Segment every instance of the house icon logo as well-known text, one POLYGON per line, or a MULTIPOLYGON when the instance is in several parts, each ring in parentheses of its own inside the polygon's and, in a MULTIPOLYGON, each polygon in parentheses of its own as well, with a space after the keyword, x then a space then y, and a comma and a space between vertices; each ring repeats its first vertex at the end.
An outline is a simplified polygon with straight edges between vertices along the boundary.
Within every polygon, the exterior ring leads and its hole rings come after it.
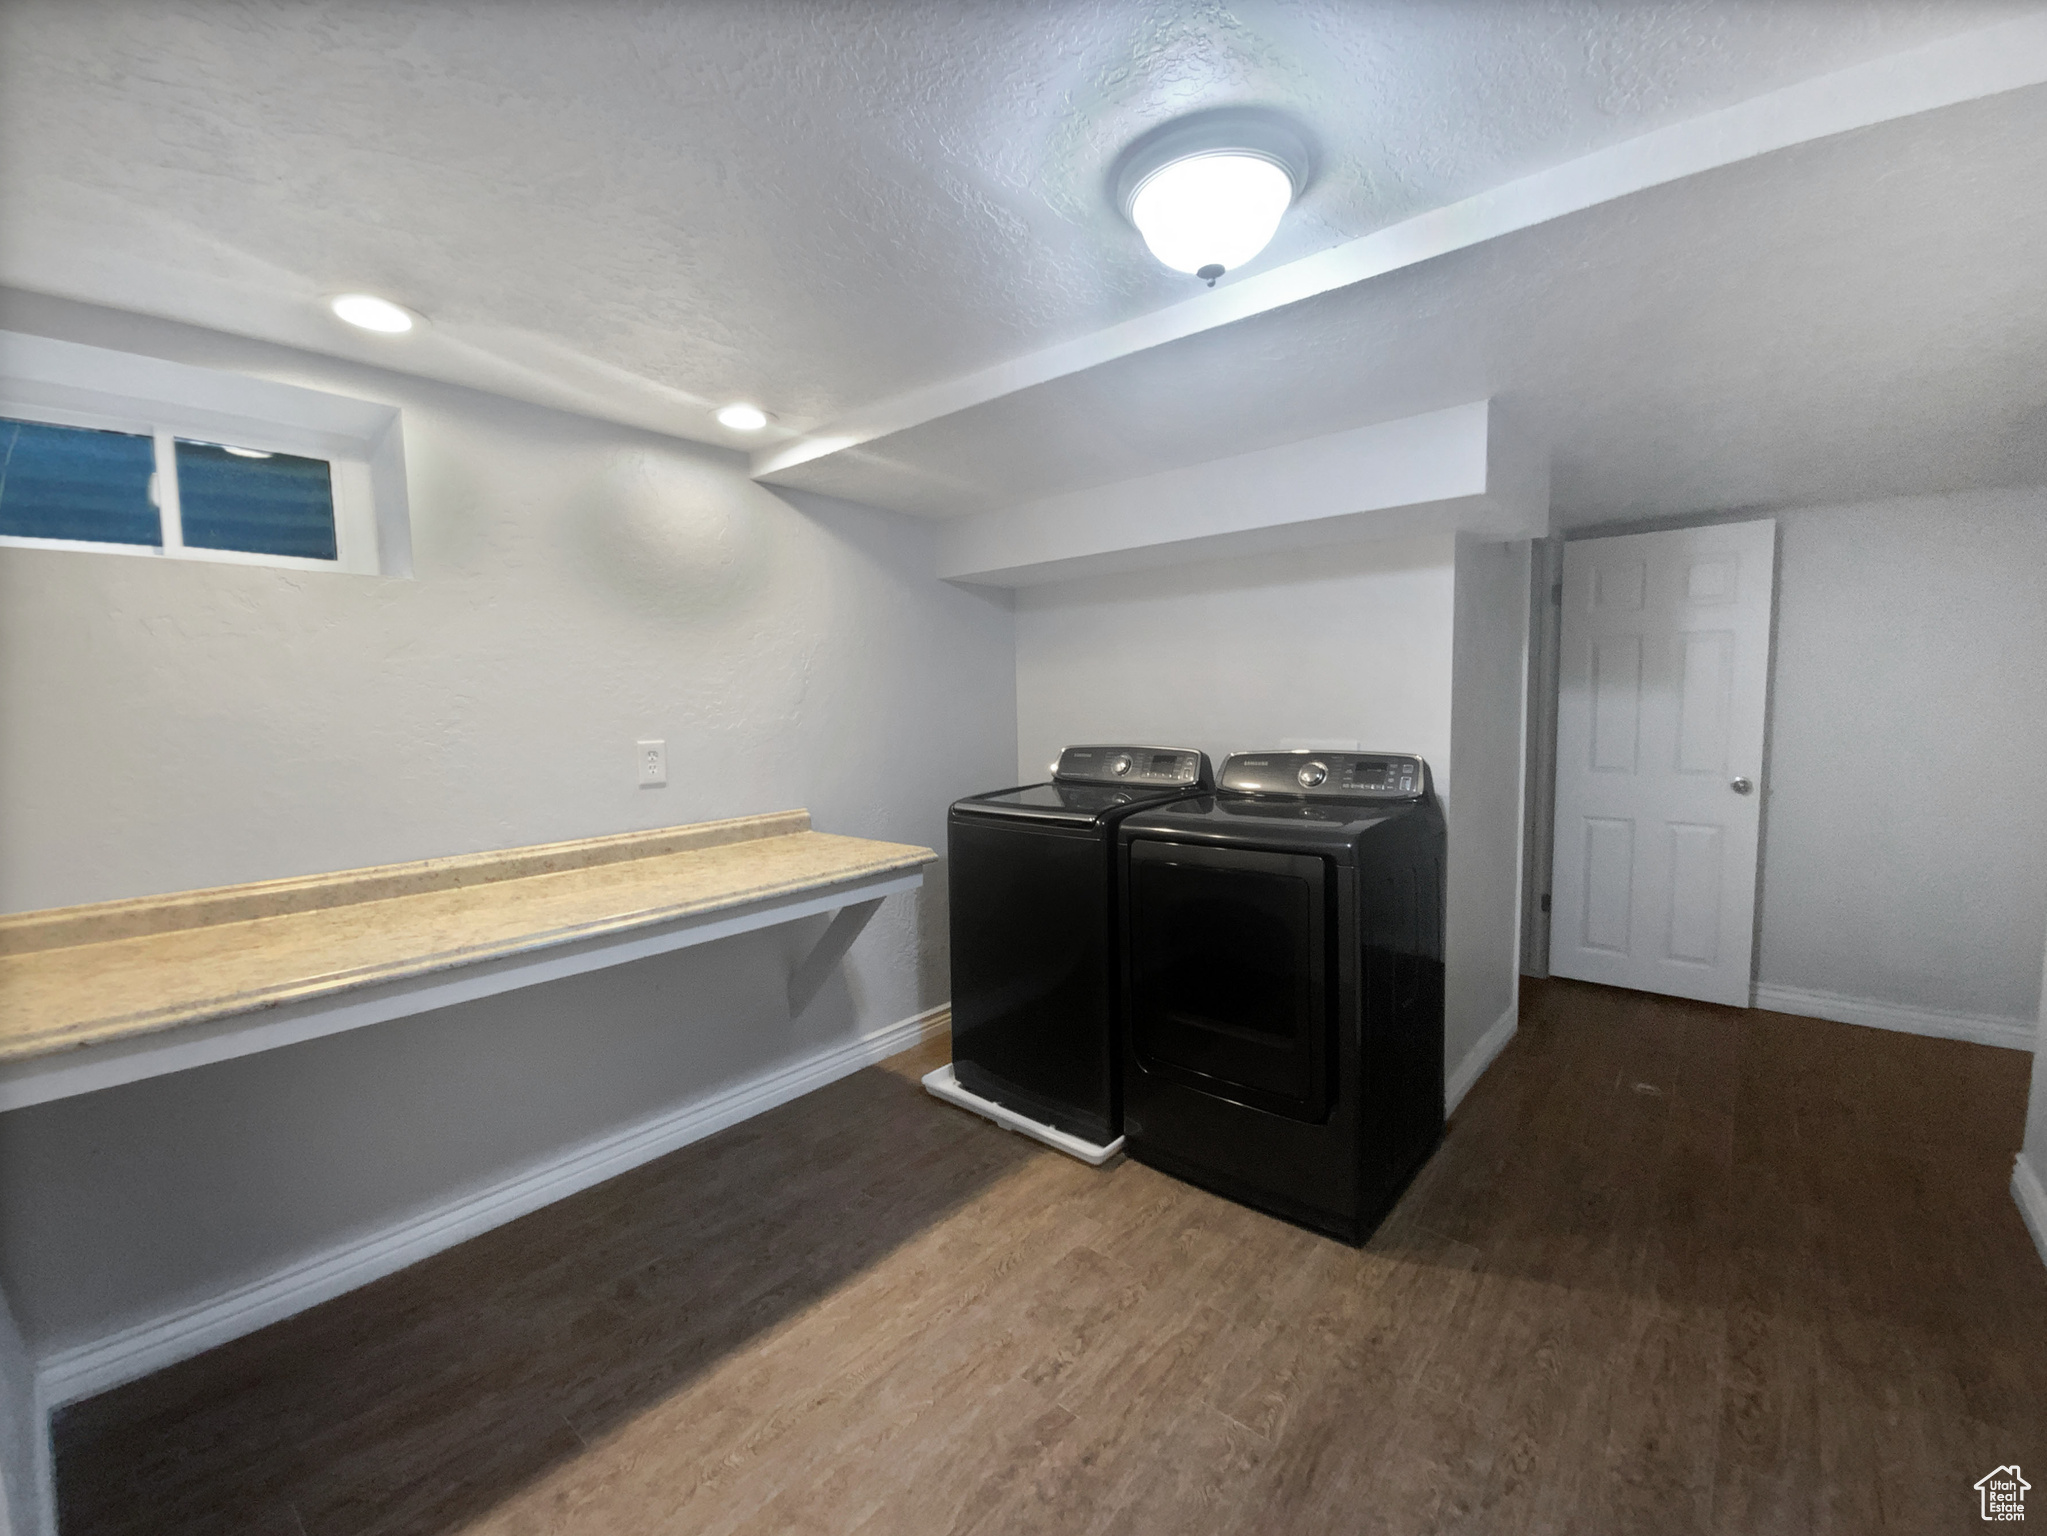
POLYGON ((1974 1485, 1981 1497, 1981 1516, 1984 1521, 2021 1522, 2025 1519, 2023 1499, 2030 1486, 2022 1477, 2017 1463, 1992 1470, 1974 1485))

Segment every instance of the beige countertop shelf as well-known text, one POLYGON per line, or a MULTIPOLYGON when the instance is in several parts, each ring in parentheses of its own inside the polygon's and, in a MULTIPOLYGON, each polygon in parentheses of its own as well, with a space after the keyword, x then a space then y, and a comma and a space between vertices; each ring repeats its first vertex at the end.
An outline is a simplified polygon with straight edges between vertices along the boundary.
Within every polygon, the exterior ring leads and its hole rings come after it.
POLYGON ((296 1042, 828 911, 841 913, 790 981, 791 1010, 800 1012, 884 896, 920 885, 929 848, 816 833, 801 810, 579 841, 0 917, 0 1111, 296 1042))

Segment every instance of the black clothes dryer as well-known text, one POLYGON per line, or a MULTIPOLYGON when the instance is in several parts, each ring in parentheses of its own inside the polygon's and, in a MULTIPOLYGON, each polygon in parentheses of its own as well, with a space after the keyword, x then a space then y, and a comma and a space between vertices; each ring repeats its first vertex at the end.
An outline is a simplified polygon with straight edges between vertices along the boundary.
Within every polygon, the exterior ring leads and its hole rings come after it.
POLYGON ((1115 1003, 1114 831, 1124 816, 1212 786, 1211 764, 1195 749, 1130 746, 1075 746, 1063 751, 1050 782, 976 795, 954 803, 948 818, 953 1065, 926 1080, 933 1092, 1033 1135, 1042 1126, 1061 1134, 1039 1138, 1096 1163, 1106 1157, 1121 1127, 1115 1003))
POLYGON ((1352 1243, 1363 1243, 1440 1139, 1443 1128, 1443 971, 1445 822, 1427 765, 1414 755, 1282 750, 1229 756, 1216 791, 1128 816, 1118 832, 1123 936, 1124 1137, 1128 1155, 1178 1177, 1352 1243))

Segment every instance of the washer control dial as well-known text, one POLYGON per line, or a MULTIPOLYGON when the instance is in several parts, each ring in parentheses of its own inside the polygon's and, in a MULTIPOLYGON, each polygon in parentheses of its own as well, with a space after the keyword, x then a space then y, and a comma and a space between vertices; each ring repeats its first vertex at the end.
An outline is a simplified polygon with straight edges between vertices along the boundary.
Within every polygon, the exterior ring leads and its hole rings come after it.
POLYGON ((1318 761, 1311 761, 1302 765, 1297 774, 1297 781, 1305 788, 1314 788, 1324 784, 1328 771, 1326 765, 1318 761))
POLYGON ((1128 774, 1133 766, 1133 759, 1127 754, 1120 754, 1113 759, 1109 765, 1112 772, 1120 777, 1128 774))

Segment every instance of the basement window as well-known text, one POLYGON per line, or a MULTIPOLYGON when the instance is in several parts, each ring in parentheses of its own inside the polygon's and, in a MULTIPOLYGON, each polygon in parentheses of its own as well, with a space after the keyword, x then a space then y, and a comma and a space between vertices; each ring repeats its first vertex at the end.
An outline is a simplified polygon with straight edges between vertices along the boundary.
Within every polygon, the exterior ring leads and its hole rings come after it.
POLYGON ((0 421, 0 533, 16 538, 160 546, 163 542, 155 497, 155 446, 151 436, 7 419, 0 421))
POLYGON ((408 576, 411 556, 396 408, 234 374, 34 337, 0 333, 0 545, 408 576))
POLYGON ((0 535, 17 544, 230 553, 330 565, 339 559, 331 465, 325 460, 231 445, 0 417, 0 535))

